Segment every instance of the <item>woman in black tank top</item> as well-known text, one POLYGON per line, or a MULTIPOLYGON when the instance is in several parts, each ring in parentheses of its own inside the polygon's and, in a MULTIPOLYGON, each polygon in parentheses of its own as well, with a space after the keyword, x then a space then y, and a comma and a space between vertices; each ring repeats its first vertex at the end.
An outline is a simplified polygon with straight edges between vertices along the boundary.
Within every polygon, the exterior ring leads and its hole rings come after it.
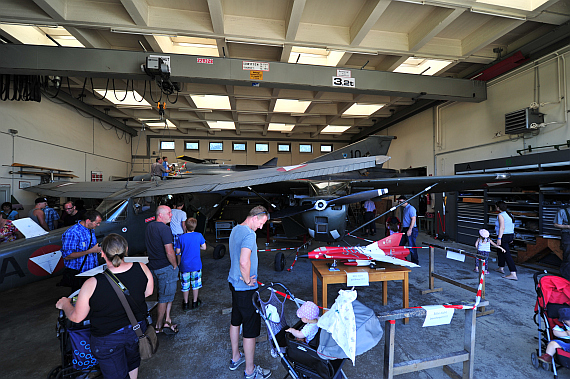
MULTIPOLYGON (((138 345, 138 338, 133 330, 122 304, 104 274, 98 274, 85 282, 82 286, 75 307, 68 298, 64 297, 57 302, 56 307, 63 310, 70 321, 78 323, 84 320, 90 312, 91 336, 91 352, 98 361, 100 368, 105 379, 123 379, 128 377, 132 379, 137 377, 140 363, 140 357, 138 345)), ((152 275, 146 265, 139 263, 132 263, 123 261, 128 249, 126 240, 122 236, 115 234, 111 234, 102 241, 101 255, 105 260, 108 268, 124 285, 130 292, 126 297, 142 329, 146 331, 146 307, 145 298, 152 294, 154 285, 152 275)))

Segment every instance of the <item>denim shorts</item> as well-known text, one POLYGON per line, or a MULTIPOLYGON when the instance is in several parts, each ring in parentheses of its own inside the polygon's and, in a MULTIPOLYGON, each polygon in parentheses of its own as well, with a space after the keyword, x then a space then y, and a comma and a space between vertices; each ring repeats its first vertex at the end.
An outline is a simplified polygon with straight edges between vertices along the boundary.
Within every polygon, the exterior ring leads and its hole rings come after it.
POLYGON ((179 268, 173 269, 171 265, 167 266, 157 270, 152 270, 152 274, 157 287, 158 303, 165 303, 172 302, 176 293, 178 277, 179 268))
MULTIPOLYGON (((129 379, 129 372, 139 367, 141 360, 139 350, 138 338, 131 325, 129 325, 108 335, 100 337, 91 335, 90 341, 92 354, 97 360, 102 373, 105 379, 129 379)), ((146 320, 139 322, 144 333, 146 330, 146 320)))

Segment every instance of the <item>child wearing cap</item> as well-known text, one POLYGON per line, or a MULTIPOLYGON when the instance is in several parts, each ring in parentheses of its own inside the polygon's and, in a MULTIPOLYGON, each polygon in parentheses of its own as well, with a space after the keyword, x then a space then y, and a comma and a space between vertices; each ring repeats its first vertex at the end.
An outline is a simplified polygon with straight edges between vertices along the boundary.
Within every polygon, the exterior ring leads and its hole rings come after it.
POLYGON ((548 343, 546 350, 544 354, 538 357, 540 361, 548 363, 552 363, 552 356, 556 353, 556 349, 562 348, 565 351, 570 352, 570 308, 559 308, 559 315, 558 319, 563 323, 563 326, 561 327, 557 325, 553 328, 553 332, 554 336, 559 338, 548 343))
POLYGON ((310 301, 306 301, 297 311, 297 317, 299 317, 305 325, 301 330, 297 330, 291 327, 285 331, 291 333, 295 337, 300 340, 305 339, 305 342, 309 343, 313 339, 317 333, 319 328, 317 324, 319 316, 319 310, 316 304, 310 301))
MULTIPOLYGON (((484 229, 479 229, 479 237, 475 243, 475 247, 477 248, 479 255, 485 256, 484 263, 485 270, 485 274, 488 274, 488 260, 490 252, 490 246, 492 245, 498 248, 504 252, 505 250, 490 239, 490 235, 488 230, 484 229)), ((476 264, 474 272, 478 272, 478 263, 476 259, 476 264)))

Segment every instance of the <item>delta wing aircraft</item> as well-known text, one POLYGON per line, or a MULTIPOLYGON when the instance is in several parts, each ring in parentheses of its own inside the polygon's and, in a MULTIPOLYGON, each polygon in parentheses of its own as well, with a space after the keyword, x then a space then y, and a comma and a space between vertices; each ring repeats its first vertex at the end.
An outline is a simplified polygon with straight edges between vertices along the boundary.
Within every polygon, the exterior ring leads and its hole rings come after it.
MULTIPOLYGON (((192 193, 218 193, 251 186, 310 178, 314 176, 334 174, 354 170, 363 170, 386 162, 390 158, 386 156, 372 156, 298 165, 239 172, 229 172, 223 175, 200 176, 177 180, 146 182, 123 181, 105 182, 55 182, 32 187, 27 190, 49 196, 105 199, 98 208, 105 220, 95 231, 98 241, 111 232, 124 235, 128 241, 131 252, 136 254, 144 251, 144 232, 146 223, 153 221, 156 205, 152 197, 159 196, 192 193)), ((49 277, 59 272, 63 267, 61 252, 61 236, 65 230, 59 229, 40 236, 28 239, 18 240, 0 245, 0 291, 49 277)))

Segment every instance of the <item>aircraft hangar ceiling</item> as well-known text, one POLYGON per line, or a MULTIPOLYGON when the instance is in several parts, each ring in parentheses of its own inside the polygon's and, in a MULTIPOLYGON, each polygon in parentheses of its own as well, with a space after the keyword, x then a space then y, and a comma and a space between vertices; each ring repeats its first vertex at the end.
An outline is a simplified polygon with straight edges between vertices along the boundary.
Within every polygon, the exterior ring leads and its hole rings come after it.
POLYGON ((95 112, 107 121, 131 131, 145 130, 159 134, 181 133, 188 136, 290 139, 336 138, 340 141, 355 141, 442 101, 482 101, 486 99, 485 84, 480 80, 499 61, 515 67, 549 48, 567 43, 569 36, 570 0, 192 0, 1 0, 0 5, 0 73, 50 75, 54 84, 60 76, 60 98, 85 110, 95 112), (140 67, 149 55, 170 56, 172 82, 179 82, 179 90, 167 97, 140 67), (159 122, 158 101, 167 102, 163 120, 159 122))

